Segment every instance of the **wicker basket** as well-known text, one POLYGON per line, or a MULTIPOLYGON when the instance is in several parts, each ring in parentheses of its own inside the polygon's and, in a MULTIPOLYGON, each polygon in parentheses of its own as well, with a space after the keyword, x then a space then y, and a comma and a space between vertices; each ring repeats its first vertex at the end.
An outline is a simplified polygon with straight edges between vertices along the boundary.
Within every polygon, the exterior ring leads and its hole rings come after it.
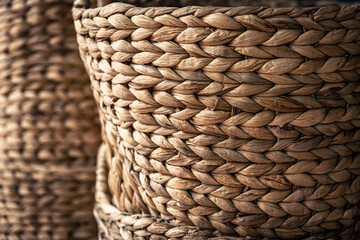
POLYGON ((0 240, 35 239, 96 239, 96 223, 92 215, 96 154, 100 142, 98 138, 99 132, 96 106, 88 82, 88 77, 79 56, 71 14, 72 1, 54 0, 29 1, 1 0, 0 5, 0 240))
POLYGON ((107 161, 108 173, 100 169, 102 184, 98 189, 96 213, 103 239, 153 238, 158 239, 190 237, 195 225, 201 234, 206 231, 204 238, 223 236, 281 239, 357 239, 359 235, 360 167, 360 64, 360 6, 338 6, 295 8, 239 7, 138 7, 122 3, 115 3, 90 10, 87 1, 77 0, 73 12, 81 56, 89 73, 95 98, 99 106, 106 148, 99 158, 99 162, 107 161), (106 193, 105 176, 110 192, 106 193))

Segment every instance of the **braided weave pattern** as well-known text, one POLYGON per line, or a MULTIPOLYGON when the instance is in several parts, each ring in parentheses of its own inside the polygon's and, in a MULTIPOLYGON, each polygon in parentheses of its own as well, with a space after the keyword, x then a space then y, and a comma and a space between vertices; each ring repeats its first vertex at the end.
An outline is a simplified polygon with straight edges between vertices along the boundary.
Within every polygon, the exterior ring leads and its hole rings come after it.
POLYGON ((0 4, 0 240, 34 239, 54 239, 58 240, 71 239, 96 239, 96 223, 92 216, 96 153, 99 142, 99 130, 96 107, 88 82, 88 78, 78 53, 74 29, 72 25, 71 8, 74 3, 70 0, 19 0, 2 0, 0 4))
MULTIPOLYGON (((141 214, 130 214, 119 211, 112 203, 107 180, 108 174, 107 162, 109 155, 106 155, 107 148, 104 144, 99 150, 97 171, 96 190, 96 204, 94 212, 98 223, 99 233, 98 237, 102 240, 117 239, 159 239, 163 240, 170 239, 175 239, 220 240, 244 240, 249 238, 245 238, 230 236, 225 236, 216 230, 201 230, 193 226, 185 225, 179 225, 179 222, 173 221, 168 221, 163 219, 159 219, 141 214)), ((336 230, 334 231, 327 231, 326 234, 312 234, 312 236, 308 238, 302 238, 306 240, 319 239, 338 239, 338 234, 336 230)), ((346 234, 342 236, 346 239, 350 239, 357 236, 346 234)), ((260 238, 250 238, 256 240, 260 238)))
POLYGON ((109 185, 115 206, 122 212, 143 213, 165 220, 176 220, 186 225, 194 225, 202 229, 212 229, 223 235, 249 236, 256 238, 305 238, 309 236, 344 239, 355 239, 359 231, 360 163, 360 93, 360 45, 360 15, 358 6, 299 8, 235 7, 182 7, 142 8, 120 3, 114 3, 101 8, 89 9, 83 8, 82 1, 77 1, 73 13, 81 54, 90 75, 95 98, 99 104, 105 142, 108 146, 109 185))

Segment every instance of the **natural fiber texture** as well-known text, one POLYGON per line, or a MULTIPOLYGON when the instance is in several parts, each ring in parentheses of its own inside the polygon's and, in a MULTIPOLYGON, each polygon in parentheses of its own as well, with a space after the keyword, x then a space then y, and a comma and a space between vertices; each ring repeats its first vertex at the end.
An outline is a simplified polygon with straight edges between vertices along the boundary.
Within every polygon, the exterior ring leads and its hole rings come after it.
POLYGON ((216 6, 224 6, 224 4, 228 6, 251 5, 257 6, 262 5, 266 5, 274 7, 287 6, 287 7, 292 6, 298 6, 298 0, 239 0, 183 0, 97 0, 97 6, 104 6, 110 3, 115 2, 121 2, 143 7, 158 7, 162 6, 169 7, 181 7, 194 5, 201 6, 207 6, 211 5, 216 6))
MULTIPOLYGON (((359 0, 347 0, 343 1, 329 0, 97 0, 97 6, 104 6, 110 3, 115 2, 121 2, 130 4, 141 7, 157 7, 161 6, 172 7, 181 7, 194 5, 199 6, 237 6, 257 6, 280 7, 298 7, 321 6, 337 5, 343 4, 347 2, 355 2, 359 3, 359 0)), ((94 0, 90 1, 94 3, 94 0)))
POLYGON ((96 239, 96 224, 92 216, 96 152, 100 141, 96 107, 88 82, 88 77, 79 58, 71 14, 72 1, 53 0, 21 1, 2 0, 0 4, 0 239, 40 239, 96 239))
MULTIPOLYGON (((99 226, 99 239, 137 239, 141 238, 162 239, 191 239, 204 240, 208 239, 217 240, 216 232, 207 230, 200 230, 193 226, 180 226, 174 222, 161 220, 146 215, 122 213, 112 205, 107 182, 108 171, 106 161, 106 147, 104 144, 99 150, 97 170, 96 191, 96 200, 97 202, 94 213, 97 218, 99 226)), ((244 238, 235 238, 239 240, 244 238)))
MULTIPOLYGON (((168 239, 174 239, 218 240, 244 240, 249 238, 245 238, 229 236, 220 236, 221 234, 216 230, 201 230, 193 226, 185 225, 180 225, 179 222, 159 219, 143 214, 131 214, 119 211, 112 203, 107 180, 108 174, 108 170, 106 161, 109 161, 109 154, 106 154, 106 147, 104 144, 99 150, 97 171, 96 190, 96 204, 94 212, 98 222, 99 234, 98 239, 104 240, 117 239, 155 239, 159 240, 168 239)), ((329 231, 324 234, 314 234, 310 237, 304 238, 302 239, 306 240, 325 239, 330 240, 338 239, 336 231, 329 231)), ((357 236, 344 235, 344 239, 353 239, 357 236)), ((258 238, 251 238, 253 240, 260 239, 258 238)))
MULTIPOLYGON (((113 3, 102 8, 86 9, 85 1, 75 1, 73 13, 81 54, 90 75, 95 98, 99 103, 104 139, 107 146, 108 182, 114 206, 122 212, 149 214, 158 220, 179 221, 185 225, 216 231, 219 235, 261 238, 293 239, 312 237, 331 239, 356 239, 359 232, 360 166, 360 89, 359 85, 360 64, 360 15, 358 6, 339 6, 304 8, 226 7, 142 8, 120 3, 113 3)), ((114 210, 113 214, 98 214, 99 218, 108 223, 128 215, 114 210)), ((111 233, 122 234, 122 224, 111 224, 111 233)), ((97 212, 112 210, 97 207, 97 212)))

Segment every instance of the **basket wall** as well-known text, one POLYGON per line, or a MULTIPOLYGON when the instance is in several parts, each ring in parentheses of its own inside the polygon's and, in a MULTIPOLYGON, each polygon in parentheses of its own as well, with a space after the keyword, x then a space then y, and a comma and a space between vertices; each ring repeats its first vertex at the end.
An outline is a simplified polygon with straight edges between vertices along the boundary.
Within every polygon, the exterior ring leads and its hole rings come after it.
POLYGON ((96 107, 88 82, 88 77, 79 57, 71 15, 72 1, 43 0, 35 1, 0 1, 0 239, 96 239, 96 225, 92 215, 96 152, 99 144, 99 131, 96 107))
MULTIPOLYGON (((142 8, 116 2, 103 8, 87 9, 83 1, 76 1, 73 12, 81 55, 90 75, 95 98, 99 104, 104 140, 107 146, 108 183, 112 198, 112 203, 120 212, 101 208, 102 202, 98 203, 97 212, 106 211, 98 219, 108 228, 107 232, 115 239, 121 236, 150 237, 152 233, 142 219, 138 220, 139 227, 129 228, 119 220, 127 214, 145 213, 160 221, 166 221, 211 231, 212 235, 283 239, 323 238, 328 239, 355 239, 359 236, 360 156, 359 57, 360 23, 359 6, 338 6, 303 8, 227 7, 142 8), (131 231, 130 235, 122 235, 123 231, 131 231)), ((165 230, 156 234, 166 237, 165 230)))

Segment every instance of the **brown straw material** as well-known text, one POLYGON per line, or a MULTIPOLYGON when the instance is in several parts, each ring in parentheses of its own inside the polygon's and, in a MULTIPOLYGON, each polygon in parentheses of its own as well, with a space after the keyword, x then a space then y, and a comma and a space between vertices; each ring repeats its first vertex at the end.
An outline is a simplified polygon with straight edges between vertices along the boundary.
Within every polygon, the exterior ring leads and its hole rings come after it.
MULTIPOLYGON (((225 238, 216 237, 217 233, 216 231, 206 230, 200 230, 194 226, 179 225, 177 222, 172 221, 160 220, 153 217, 140 214, 132 214, 121 212, 111 203, 111 199, 107 182, 108 171, 106 161, 106 146, 102 145, 99 150, 97 166, 96 193, 96 198, 97 204, 94 212, 99 224, 99 239, 140 239, 144 238, 159 239, 191 239, 204 240, 208 239, 215 240, 225 238)), ((227 237, 226 239, 230 240, 234 239, 239 240, 246 239, 244 238, 227 237)))
POLYGON ((360 167, 360 45, 360 6, 338 6, 299 8, 233 7, 137 7, 128 4, 116 3, 93 9, 87 9, 86 1, 75 1, 73 13, 81 55, 90 75, 95 98, 99 104, 104 140, 107 146, 106 159, 109 168, 108 181, 113 206, 109 207, 98 198, 96 211, 105 239, 132 238, 168 238, 165 228, 154 234, 145 223, 148 217, 138 217, 135 222, 125 215, 143 213, 153 217, 155 222, 166 222, 187 228, 193 226, 217 236, 225 236, 280 239, 357 239, 359 235, 360 167))
POLYGON ((99 132, 96 107, 88 82, 88 77, 79 56, 71 14, 72 0, 15 1, 3 0, 0 4, 0 239, 5 240, 90 239, 96 239, 96 223, 92 215, 93 201, 93 192, 95 181, 95 165, 97 148, 100 142, 98 138, 99 132))
MULTIPOLYGON (((179 224, 177 221, 169 221, 155 218, 151 216, 142 214, 131 214, 119 211, 112 203, 107 180, 108 174, 106 151, 107 150, 105 144, 99 150, 97 171, 96 190, 96 201, 97 203, 94 212, 99 225, 99 239, 105 240, 120 239, 184 239, 191 240, 189 239, 205 240, 209 239, 214 240, 244 240, 249 238, 245 238, 230 236, 220 236, 221 234, 216 230, 201 230, 193 226, 179 224)), ((313 234, 311 237, 301 238, 305 240, 326 239, 337 239, 338 233, 335 231, 329 231, 325 234, 313 234)), ((354 239, 355 235, 344 235, 344 239, 354 239)), ((261 238, 251 238, 250 239, 255 240, 261 238)))

